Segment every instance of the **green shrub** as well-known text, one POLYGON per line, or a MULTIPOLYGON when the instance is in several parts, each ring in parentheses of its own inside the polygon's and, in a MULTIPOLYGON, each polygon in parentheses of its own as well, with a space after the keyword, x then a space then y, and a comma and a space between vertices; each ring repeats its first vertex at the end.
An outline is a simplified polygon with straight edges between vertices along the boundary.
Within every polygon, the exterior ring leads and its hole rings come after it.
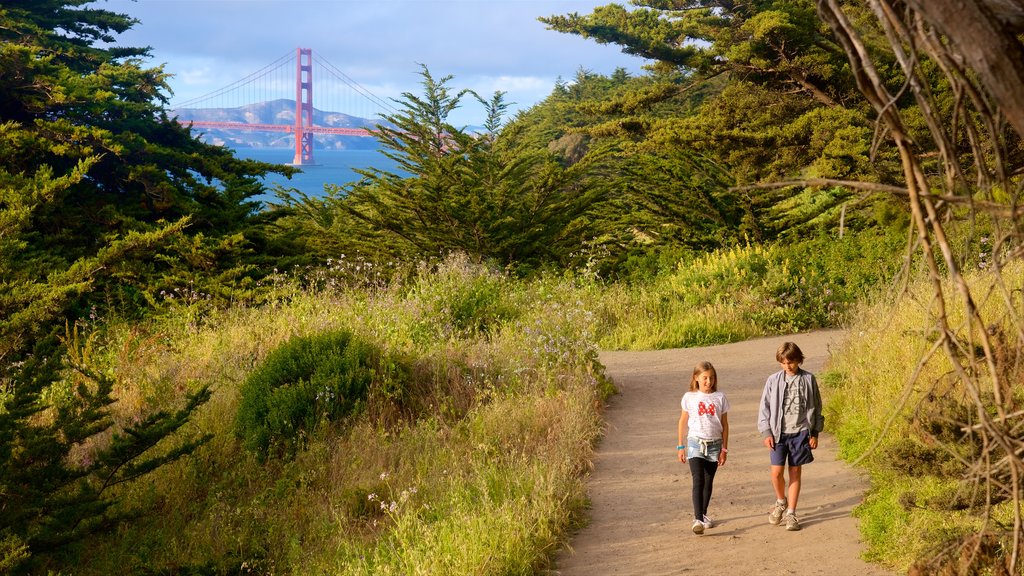
POLYGON ((416 341, 427 342, 437 338, 442 340, 475 338, 479 335, 487 336, 496 332, 505 323, 519 317, 519 302, 510 299, 510 285, 504 274, 469 262, 464 255, 455 254, 442 263, 436 271, 417 283, 414 289, 415 297, 422 307, 422 316, 416 330, 416 341))
MULTIPOLYGON (((843 345, 830 357, 830 370, 823 380, 828 425, 840 446, 840 457, 858 462, 871 474, 871 492, 855 511, 868 546, 867 557, 903 571, 933 574, 1004 574, 1004 553, 1016 544, 1012 528, 1019 506, 995 471, 1001 456, 990 436, 978 431, 979 408, 995 411, 998 402, 986 388, 972 394, 971 384, 962 380, 948 355, 939 351, 930 279, 914 276, 896 297, 880 297, 862 304, 854 317, 843 345)), ((1019 261, 1005 262, 997 279, 982 271, 966 270, 964 277, 972 293, 987 296, 973 301, 982 317, 1002 320, 985 323, 996 358, 994 374, 977 355, 972 376, 992 387, 998 374, 1005 383, 1006 406, 1017 407, 1013 398, 1021 393, 1020 378, 1012 361, 1002 361, 1020 347, 1013 324, 1015 300, 1001 295, 1019 294, 1024 280, 1024 268, 1019 261)), ((945 311, 950 325, 960 332, 953 336, 958 345, 979 341, 965 326, 963 301, 949 297, 945 311)), ((951 282, 942 287, 948 294, 956 291, 951 282)))
POLYGON ((842 237, 825 236, 797 242, 739 246, 682 258, 656 275, 648 284, 611 285, 604 288, 594 305, 597 321, 598 343, 606 349, 637 349, 697 346, 733 341, 760 335, 778 334, 843 325, 853 304, 883 287, 897 273, 904 237, 892 232, 866 232, 842 237))
POLYGON ((477 278, 460 292, 453 293, 447 310, 453 327, 460 333, 487 334, 502 322, 515 316, 516 312, 503 298, 503 285, 500 280, 491 278, 477 278))
POLYGON ((869 232, 839 237, 824 236, 793 244, 778 244, 769 249, 767 267, 750 277, 763 305, 753 309, 749 316, 752 322, 770 334, 840 325, 852 306, 894 277, 901 262, 899 256, 905 241, 902 235, 892 232, 869 232))
POLYGON ((252 372, 241 387, 239 408, 236 419, 236 434, 248 449, 262 453, 274 446, 289 451, 299 446, 304 438, 320 424, 341 419, 361 411, 373 386, 383 389, 391 400, 400 400, 405 370, 400 363, 383 359, 379 349, 343 329, 309 336, 292 338, 267 355, 263 363, 252 372))

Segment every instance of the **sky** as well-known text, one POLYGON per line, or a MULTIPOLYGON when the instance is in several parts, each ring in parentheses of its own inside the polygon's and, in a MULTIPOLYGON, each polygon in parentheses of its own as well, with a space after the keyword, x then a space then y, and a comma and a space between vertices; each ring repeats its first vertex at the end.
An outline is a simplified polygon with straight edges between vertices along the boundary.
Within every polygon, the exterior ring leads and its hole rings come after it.
MULTIPOLYGON (((531 106, 548 96, 559 78, 569 82, 580 69, 606 75, 621 67, 638 76, 646 61, 623 53, 618 47, 547 29, 538 17, 573 13, 586 14, 612 1, 565 0, 98 0, 93 7, 124 13, 141 22, 118 38, 118 45, 151 48, 150 66, 164 65, 173 94, 171 104, 205 95, 259 70, 298 47, 308 48, 381 99, 399 98, 403 92, 422 95, 421 64, 426 66, 435 80, 451 74, 450 89, 472 89, 488 100, 496 90, 505 92, 511 113, 531 106)), ((464 105, 449 117, 453 124, 482 124, 485 110, 474 101, 464 101, 464 105)))

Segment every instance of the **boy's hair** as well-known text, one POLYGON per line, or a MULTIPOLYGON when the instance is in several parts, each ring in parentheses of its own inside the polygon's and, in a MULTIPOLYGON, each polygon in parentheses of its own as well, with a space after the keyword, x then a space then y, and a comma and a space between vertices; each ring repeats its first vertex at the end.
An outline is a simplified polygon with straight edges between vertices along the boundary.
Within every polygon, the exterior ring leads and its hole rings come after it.
POLYGON ((798 345, 792 342, 784 342, 779 348, 776 354, 776 358, 777 362, 781 362, 785 360, 795 361, 801 364, 804 360, 804 356, 798 345))
POLYGON ((697 382, 697 377, 704 372, 710 372, 711 376, 711 388, 712 392, 717 391, 717 373, 713 365, 707 361, 702 361, 695 365, 689 387, 689 391, 696 391, 700 388, 697 382))

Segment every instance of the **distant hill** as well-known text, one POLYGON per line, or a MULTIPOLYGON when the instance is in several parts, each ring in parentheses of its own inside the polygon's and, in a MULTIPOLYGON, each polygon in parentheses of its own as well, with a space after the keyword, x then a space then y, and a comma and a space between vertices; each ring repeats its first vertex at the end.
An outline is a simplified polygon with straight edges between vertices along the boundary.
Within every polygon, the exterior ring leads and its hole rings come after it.
MULTIPOLYGON (((232 108, 182 108, 169 111, 171 118, 176 117, 183 123, 195 121, 237 122, 251 124, 293 124, 295 120, 295 100, 279 99, 232 108)), ((289 133, 215 129, 196 127, 193 132, 199 133, 204 141, 216 145, 225 145, 235 148, 295 148, 294 135, 289 133)), ((364 128, 371 129, 376 127, 378 120, 357 117, 338 112, 322 111, 314 108, 313 115, 314 124, 329 127, 364 128)), ((316 134, 314 138, 314 149, 375 149, 379 147, 377 141, 371 137, 338 136, 316 134)))

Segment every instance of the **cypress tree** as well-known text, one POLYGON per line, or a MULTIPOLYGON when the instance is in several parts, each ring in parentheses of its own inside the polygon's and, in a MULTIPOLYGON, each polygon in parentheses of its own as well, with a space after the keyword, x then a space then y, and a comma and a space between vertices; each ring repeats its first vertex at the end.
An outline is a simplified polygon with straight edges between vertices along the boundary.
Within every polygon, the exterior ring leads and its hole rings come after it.
POLYGON ((91 533, 109 528, 128 512, 111 500, 112 487, 131 480, 191 451, 206 438, 200 435, 165 442, 210 395, 204 387, 192 393, 175 408, 144 415, 138 423, 117 425, 112 416, 114 377, 91 365, 78 321, 95 309, 135 314, 152 302, 159 285, 185 277, 218 282, 245 267, 245 234, 258 205, 250 199, 263 191, 259 179, 271 166, 237 159, 227 150, 205 144, 164 114, 167 87, 162 69, 141 66, 148 49, 117 47, 116 36, 137 22, 124 15, 89 7, 89 0, 13 0, 0 5, 0 277, 0 572, 27 571, 52 552, 91 533), (93 446, 87 457, 80 456, 84 445, 93 446))
POLYGON ((403 94, 400 112, 384 117, 390 126, 381 126, 378 138, 386 155, 396 161, 403 174, 376 169, 359 171, 364 177, 336 202, 342 210, 388 240, 398 252, 417 259, 460 250, 476 260, 514 268, 533 268, 546 264, 564 264, 598 233, 593 216, 594 207, 608 195, 607 179, 601 177, 605 159, 613 152, 610 147, 595 147, 570 166, 562 164, 555 155, 531 145, 515 128, 501 129, 507 105, 500 91, 487 101, 467 89, 453 94, 448 86, 451 76, 435 79, 425 67, 422 72, 424 95, 403 94), (447 118, 465 96, 476 98, 488 111, 483 133, 477 134, 452 125, 447 118))

